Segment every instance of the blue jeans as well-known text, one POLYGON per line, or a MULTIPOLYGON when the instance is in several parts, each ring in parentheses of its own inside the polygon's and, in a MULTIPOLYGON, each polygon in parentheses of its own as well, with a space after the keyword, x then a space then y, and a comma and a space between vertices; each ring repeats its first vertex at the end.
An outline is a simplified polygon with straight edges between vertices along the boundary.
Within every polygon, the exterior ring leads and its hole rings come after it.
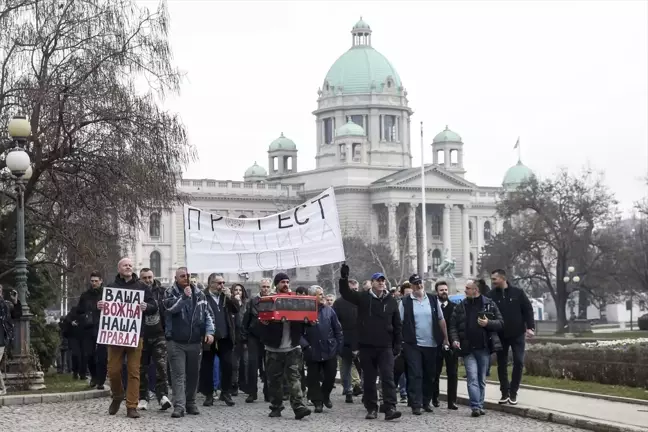
POLYGON ((483 409, 485 395, 486 381, 486 374, 489 364, 490 352, 486 349, 474 351, 464 357, 464 362, 467 378, 467 386, 470 402, 470 406, 471 410, 483 409))

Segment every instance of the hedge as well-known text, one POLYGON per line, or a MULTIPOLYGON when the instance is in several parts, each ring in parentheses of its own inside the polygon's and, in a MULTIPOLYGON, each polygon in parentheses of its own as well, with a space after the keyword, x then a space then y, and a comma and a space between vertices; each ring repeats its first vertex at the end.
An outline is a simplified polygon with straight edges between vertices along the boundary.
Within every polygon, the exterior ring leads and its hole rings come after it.
POLYGON ((553 344, 538 345, 527 345, 525 360, 525 370, 529 375, 582 381, 595 382, 606 384, 648 388, 648 344, 639 344, 611 347, 588 347, 578 344, 567 345, 553 344))

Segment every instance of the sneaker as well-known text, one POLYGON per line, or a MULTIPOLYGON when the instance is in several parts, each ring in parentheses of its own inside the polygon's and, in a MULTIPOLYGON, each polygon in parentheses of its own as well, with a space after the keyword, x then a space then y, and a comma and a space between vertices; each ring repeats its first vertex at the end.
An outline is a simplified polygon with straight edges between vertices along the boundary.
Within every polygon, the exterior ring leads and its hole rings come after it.
POLYGON ((277 409, 275 410, 271 410, 270 414, 269 412, 269 417, 273 418, 277 418, 282 416, 281 412, 282 411, 277 409))
POLYGON ((199 415, 200 413, 197 407, 198 406, 192 405, 194 406, 188 406, 186 409, 187 414, 192 415, 199 415))
POLYGON ((413 408, 412 409, 412 414, 415 415, 422 415, 422 411, 421 408, 417 407, 413 408))
POLYGON ((484 409, 479 409, 479 414, 482 416, 486 415, 486 413, 484 409))
POLYGON ((164 411, 168 409, 172 406, 171 402, 168 398, 167 396, 162 396, 162 397, 159 402, 160 406, 160 410, 164 411))
POLYGON ((345 398, 345 402, 348 403, 352 404, 353 402, 353 398, 352 394, 347 394, 345 398))
POLYGON ((363 394, 363 390, 361 386, 360 385, 356 385, 355 387, 354 385, 352 392, 353 396, 359 396, 363 394))
POLYGON ((139 410, 143 410, 143 411, 147 410, 148 406, 148 402, 145 400, 139 400, 139 402, 137 408, 139 410))
POLYGON ((203 406, 213 406, 214 402, 214 399, 213 394, 211 395, 207 395, 204 402, 203 401, 203 406))
POLYGON ((397 419, 401 417, 401 412, 394 409, 395 408, 389 408, 385 413, 385 420, 388 421, 397 419))
POLYGON ((331 400, 329 399, 325 399, 323 403, 326 408, 331 409, 333 408, 333 405, 331 400))
POLYGON ((401 395, 400 400, 401 403, 407 403, 408 400, 407 395, 401 395))
POLYGON ((117 399, 113 399, 109 407, 108 411, 109 415, 116 415, 119 410, 120 407, 122 402, 121 398, 117 399))
POLYGON ((378 414, 376 410, 370 410, 367 412, 367 416, 366 414, 365 419, 370 420, 376 419, 378 414))
POLYGON ((245 400, 246 403, 254 403, 257 399, 257 395, 253 394, 249 394, 245 400))
POLYGON ((508 400, 508 403, 512 405, 517 405, 517 395, 511 395, 508 400))
POLYGON ((506 393, 502 393, 502 396, 501 399, 497 402, 502 405, 504 404, 507 404, 509 401, 509 395, 506 393))
POLYGON ((472 409, 471 416, 474 417, 480 417, 480 415, 481 415, 479 410, 478 409, 474 409, 473 411, 472 409))
POLYGON ((173 418, 179 418, 184 417, 184 410, 181 409, 183 408, 176 407, 173 412, 171 416, 173 418))

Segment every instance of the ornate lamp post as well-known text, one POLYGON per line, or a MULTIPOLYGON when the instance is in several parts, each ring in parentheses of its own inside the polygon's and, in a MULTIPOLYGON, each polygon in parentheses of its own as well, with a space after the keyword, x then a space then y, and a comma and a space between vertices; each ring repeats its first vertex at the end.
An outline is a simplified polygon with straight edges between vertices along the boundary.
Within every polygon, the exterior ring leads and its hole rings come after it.
POLYGON ((19 381, 27 379, 31 387, 43 387, 43 378, 42 373, 36 373, 30 369, 30 325, 31 315, 27 301, 28 288, 27 283, 27 269, 28 261, 25 255, 24 189, 32 174, 31 161, 25 149, 27 145, 27 139, 31 134, 31 126, 26 117, 16 116, 8 123, 8 131, 15 144, 6 156, 5 163, 15 180, 16 188, 16 232, 15 285, 22 307, 23 315, 16 330, 13 360, 9 363, 10 373, 6 376, 9 383, 15 380, 19 381))
MULTIPOLYGON (((577 275, 571 275, 575 273, 575 268, 571 265, 567 270, 567 275, 563 276, 563 280, 567 285, 571 282, 577 285, 580 281, 580 277, 577 275)), ((571 294, 573 294, 573 288, 570 293, 570 298, 568 302, 568 306, 570 307, 570 315, 574 315, 575 300, 571 298, 571 294)))

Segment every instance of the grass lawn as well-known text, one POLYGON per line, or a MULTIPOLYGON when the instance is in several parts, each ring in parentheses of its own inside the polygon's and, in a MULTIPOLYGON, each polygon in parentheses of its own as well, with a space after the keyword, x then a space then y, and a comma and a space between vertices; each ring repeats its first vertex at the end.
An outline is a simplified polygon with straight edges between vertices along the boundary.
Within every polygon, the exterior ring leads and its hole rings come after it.
MULTIPOLYGON (((648 400, 648 390, 641 388, 628 387, 580 381, 534 376, 527 375, 525 371, 523 376, 522 383, 528 385, 581 392, 586 393, 593 393, 611 396, 624 397, 637 399, 648 400)), ((490 375, 486 380, 494 381, 498 381, 497 372, 497 366, 491 367, 490 375)), ((461 366, 458 374, 460 378, 464 377, 465 372, 461 366)), ((509 373, 512 371, 509 365, 509 373)))
POLYGON ((90 389, 86 380, 74 380, 71 374, 49 374, 45 376, 45 383, 46 387, 45 389, 30 391, 9 391, 7 396, 16 395, 55 393, 63 393, 90 390, 90 389))
POLYGON ((578 337, 586 338, 607 339, 615 340, 620 339, 648 338, 648 331, 634 330, 636 331, 623 331, 608 333, 589 333, 579 334, 578 337))

